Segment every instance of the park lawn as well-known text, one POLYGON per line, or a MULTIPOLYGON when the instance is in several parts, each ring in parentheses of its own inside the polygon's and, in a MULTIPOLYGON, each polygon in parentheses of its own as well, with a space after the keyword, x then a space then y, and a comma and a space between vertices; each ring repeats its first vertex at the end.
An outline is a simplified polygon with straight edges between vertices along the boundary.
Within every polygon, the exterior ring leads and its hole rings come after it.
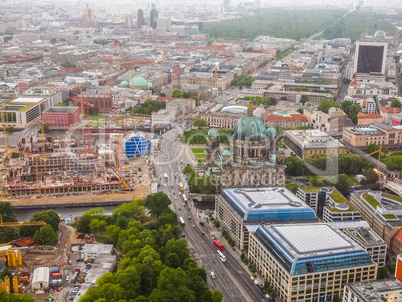
POLYGON ((377 209, 377 206, 381 206, 382 204, 376 200, 373 196, 366 194, 362 195, 362 197, 375 209, 377 209))
POLYGON ((102 236, 98 235, 99 236, 95 236, 97 242, 101 243, 105 243, 106 241, 110 241, 109 240, 106 236, 102 236))
POLYGON ((355 175, 347 175, 350 180, 352 184, 352 186, 356 186, 361 184, 355 179, 355 175))
POLYGON ((382 196, 389 198, 402 203, 402 198, 398 196, 386 193, 383 193, 382 196))
MULTIPOLYGON (((89 115, 89 119, 94 121, 98 121, 102 119, 105 119, 106 117, 106 115, 89 115)), ((84 118, 85 120, 87 117, 85 113, 84 118)))
POLYGON ((195 155, 194 153, 195 158, 200 159, 205 159, 205 154, 200 154, 196 153, 195 155))
POLYGON ((104 125, 104 123, 100 122, 89 121, 91 122, 89 122, 89 127, 93 128, 97 128, 105 126, 104 125))
POLYGON ((205 147, 193 147, 195 148, 191 148, 191 149, 194 154, 199 153, 204 153, 205 149, 205 147))

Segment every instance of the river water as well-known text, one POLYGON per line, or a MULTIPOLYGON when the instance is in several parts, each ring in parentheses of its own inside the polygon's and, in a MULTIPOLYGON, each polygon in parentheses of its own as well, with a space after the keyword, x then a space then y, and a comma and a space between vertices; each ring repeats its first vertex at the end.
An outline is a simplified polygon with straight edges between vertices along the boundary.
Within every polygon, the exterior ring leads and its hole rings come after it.
MULTIPOLYGON (((91 207, 69 207, 67 208, 48 208, 47 210, 53 209, 60 214, 60 219, 72 218, 74 221, 74 218, 82 216, 84 212, 93 208, 91 207)), ((29 221, 35 213, 41 211, 45 211, 45 209, 37 209, 31 208, 33 209, 13 209, 18 221, 29 221)), ((204 202, 198 203, 197 208, 201 210, 214 210, 214 201, 209 202, 204 202)), ((106 215, 111 215, 114 210, 119 206, 114 205, 112 206, 103 206, 106 215)))
MULTIPOLYGON (((92 207, 71 207, 67 208, 48 208, 47 210, 53 209, 54 210, 58 213, 60 214, 60 218, 62 219, 69 218, 73 218, 82 216, 84 212, 90 209, 92 209, 92 207)), ((19 222, 20 221, 29 221, 35 213, 41 211, 45 211, 45 209, 37 209, 31 208, 33 209, 14 209, 14 212, 19 222)), ((115 210, 118 206, 116 205, 112 205, 114 206, 103 206, 104 210, 107 215, 111 215, 114 209, 115 210)))

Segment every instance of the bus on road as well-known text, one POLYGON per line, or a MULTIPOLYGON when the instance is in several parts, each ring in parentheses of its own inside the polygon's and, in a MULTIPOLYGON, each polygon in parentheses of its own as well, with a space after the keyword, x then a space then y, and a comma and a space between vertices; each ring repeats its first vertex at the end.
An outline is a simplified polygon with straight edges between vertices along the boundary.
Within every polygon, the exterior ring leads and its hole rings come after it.
POLYGON ((181 191, 183 191, 184 187, 183 189, 183 185, 181 181, 179 184, 179 186, 181 191))
POLYGON ((185 223, 183 218, 181 217, 179 217, 179 220, 181 227, 185 227, 185 223))
POLYGON ((167 181, 168 180, 168 176, 166 172, 164 175, 165 180, 167 181))
POLYGON ((217 250, 216 252, 216 256, 220 261, 224 263, 225 261, 226 263, 226 258, 221 251, 217 250))
POLYGON ((218 249, 222 251, 224 248, 223 244, 221 244, 218 240, 214 240, 214 246, 218 248, 218 249))
POLYGON ((182 195, 183 199, 183 201, 186 205, 188 202, 188 200, 185 194, 182 195))

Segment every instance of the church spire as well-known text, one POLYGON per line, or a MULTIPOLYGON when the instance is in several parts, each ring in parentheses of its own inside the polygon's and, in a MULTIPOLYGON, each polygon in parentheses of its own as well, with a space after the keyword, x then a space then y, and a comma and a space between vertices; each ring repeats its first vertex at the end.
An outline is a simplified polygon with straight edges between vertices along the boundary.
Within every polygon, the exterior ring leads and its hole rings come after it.
POLYGON ((247 111, 247 115, 248 115, 252 116, 253 114, 253 108, 251 99, 251 95, 250 97, 250 101, 247 111))

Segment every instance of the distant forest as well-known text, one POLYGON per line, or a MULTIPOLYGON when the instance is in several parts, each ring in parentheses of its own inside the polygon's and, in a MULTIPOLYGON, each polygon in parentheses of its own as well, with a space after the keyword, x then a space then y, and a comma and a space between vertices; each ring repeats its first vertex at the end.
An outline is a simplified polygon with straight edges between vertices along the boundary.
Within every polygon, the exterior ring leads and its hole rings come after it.
POLYGON ((318 32, 323 29, 328 25, 347 12, 344 10, 330 10, 326 9, 306 10, 296 10, 271 9, 267 10, 263 10, 260 14, 237 19, 227 20, 217 22, 207 23, 203 32, 208 34, 212 37, 228 39, 239 39, 243 38, 252 41, 257 35, 266 35, 283 38, 298 39, 306 38, 318 32))
POLYGON ((332 39, 342 37, 346 38, 350 38, 354 41, 358 40, 361 34, 365 32, 369 34, 374 34, 377 30, 381 30, 385 31, 387 35, 392 35, 396 33, 396 26, 391 23, 397 22, 402 20, 402 14, 397 15, 393 15, 379 14, 368 12, 359 12, 355 11, 348 14, 343 18, 339 21, 330 25, 326 28, 321 36, 317 37, 318 38, 332 39))
POLYGON ((372 35, 378 30, 383 30, 389 35, 395 34, 397 28, 391 24, 402 19, 402 14, 394 15, 377 14, 369 12, 352 12, 341 18, 347 11, 334 9, 297 10, 271 9, 269 10, 264 10, 258 15, 236 19, 207 23, 203 32, 209 34, 211 37, 229 39, 239 39, 243 38, 252 41, 257 35, 267 35, 281 38, 300 39, 306 38, 325 29, 322 35, 318 36, 317 39, 351 38, 353 41, 357 40, 362 33, 367 32, 372 35))

